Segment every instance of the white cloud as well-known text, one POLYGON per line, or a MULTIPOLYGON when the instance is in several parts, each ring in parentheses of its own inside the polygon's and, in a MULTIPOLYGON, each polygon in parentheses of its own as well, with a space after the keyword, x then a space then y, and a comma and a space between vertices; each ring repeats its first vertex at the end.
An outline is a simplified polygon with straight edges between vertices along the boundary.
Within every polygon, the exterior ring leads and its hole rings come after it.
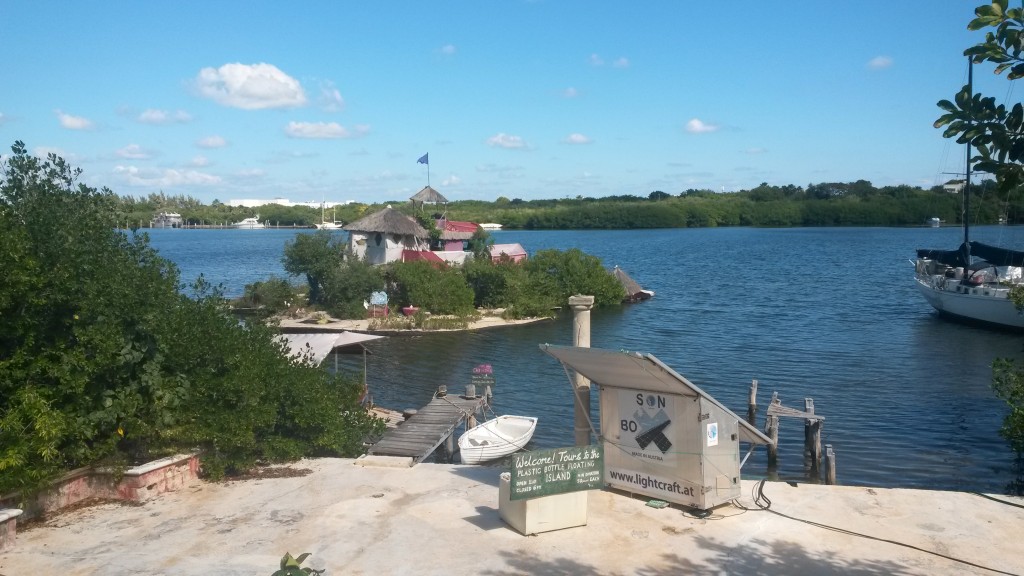
POLYGON ((0 113, 0 125, 2 125, 6 122, 9 121, 10 117, 2 113, 0 113))
POLYGON ((566 98, 575 98, 579 96, 579 92, 575 87, 569 87, 562 91, 562 96, 566 98))
POLYGON ((202 148, 212 149, 213 148, 221 148, 227 146, 227 141, 222 137, 218 135, 214 135, 203 138, 196 142, 196 145, 202 148))
POLYGON ((62 127, 73 130, 91 130, 94 126, 94 122, 83 117, 79 117, 64 113, 59 109, 55 111, 62 127))
POLYGON ((241 179, 251 180, 256 179, 260 179, 266 176, 266 172, 262 169, 256 168, 248 169, 242 170, 237 173, 237 177, 241 179))
POLYGON ((893 59, 888 56, 876 56, 867 63, 867 67, 874 70, 890 68, 893 64, 893 59))
POLYGON ((358 137, 366 134, 370 129, 366 126, 357 126, 351 131, 335 122, 326 123, 324 122, 313 123, 309 122, 298 122, 292 121, 286 126, 285 131, 288 136, 295 138, 322 139, 338 139, 358 137))
POLYGON ((620 57, 613 61, 612 66, 618 68, 624 68, 629 67, 630 63, 628 59, 624 57, 620 57))
POLYGON ((130 144, 117 150, 115 154, 119 157, 127 159, 142 160, 151 158, 152 154, 137 144, 130 144))
POLYGON ((457 186, 462 183, 462 179, 455 175, 451 175, 446 178, 442 180, 442 186, 457 186))
POLYGON ((491 137, 487 141, 488 146, 510 149, 522 149, 526 147, 526 145, 522 138, 518 136, 508 135, 504 133, 500 133, 491 137))
POLYGON ((453 44, 448 44, 441 47, 440 51, 442 54, 450 56, 456 54, 457 49, 453 44))
POLYGON ((706 123, 696 118, 694 118, 687 122, 685 129, 689 132, 695 134, 715 132, 719 130, 719 126, 706 123))
POLYGON ((216 69, 211 67, 201 69, 195 81, 199 94, 225 106, 249 110, 275 108, 289 108, 303 106, 307 103, 305 92, 299 82, 271 64, 262 63, 250 65, 244 65, 240 63, 229 63, 216 69))
POLYGON ((210 161, 207 157, 200 155, 196 155, 191 161, 188 165, 195 167, 205 167, 210 165, 210 161))
POLYGON ((592 142, 592 140, 584 135, 578 133, 574 133, 567 136, 563 141, 568 144, 588 144, 592 142))
POLYGON ((75 154, 66 152, 62 149, 54 147, 39 146, 33 149, 33 155, 38 158, 45 158, 52 153, 64 159, 69 162, 78 161, 79 157, 75 154))
POLYGON ((146 124, 157 124, 186 123, 192 120, 191 115, 184 111, 178 110, 174 112, 170 112, 165 110, 152 109, 148 109, 139 114, 136 121, 146 124))
POLYGON ((595 53, 590 55, 589 59, 589 63, 593 66, 604 66, 604 61, 600 56, 595 53))
POLYGON ((198 186, 205 186, 218 184, 222 181, 220 177, 193 170, 159 169, 141 169, 134 166, 125 166, 119 165, 114 168, 114 173, 125 184, 129 186, 160 188, 168 188, 187 185, 198 186))
POLYGON ((336 112, 341 111, 344 107, 344 100, 341 95, 339 90, 332 83, 328 82, 321 85, 320 104, 321 108, 329 112, 336 112))

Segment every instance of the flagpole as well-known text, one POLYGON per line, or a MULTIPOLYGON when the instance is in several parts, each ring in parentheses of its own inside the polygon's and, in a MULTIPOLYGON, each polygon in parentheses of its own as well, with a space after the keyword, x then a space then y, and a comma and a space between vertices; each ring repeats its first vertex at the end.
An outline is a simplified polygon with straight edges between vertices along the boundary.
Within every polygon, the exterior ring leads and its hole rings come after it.
POLYGON ((416 162, 426 164, 427 168, 427 174, 428 188, 430 185, 430 181, 429 158, 429 152, 420 157, 416 162))

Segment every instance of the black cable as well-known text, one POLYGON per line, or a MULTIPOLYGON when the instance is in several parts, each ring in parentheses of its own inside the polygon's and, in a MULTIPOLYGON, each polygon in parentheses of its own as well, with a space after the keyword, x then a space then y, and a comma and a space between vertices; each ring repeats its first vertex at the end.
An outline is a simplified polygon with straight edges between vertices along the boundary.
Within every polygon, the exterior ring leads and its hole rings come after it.
POLYGON ((968 493, 1000 503, 1006 505, 1024 509, 1024 505, 1019 504, 1000 499, 989 495, 977 492, 968 492, 968 493))
MULTIPOLYGON (((794 521, 800 522, 823 529, 838 532, 844 534, 887 543, 908 548, 980 569, 1010 576, 1021 576, 1016 574, 978 564, 965 560, 915 546, 910 544, 864 534, 795 517, 770 509, 771 501, 764 495, 763 490, 766 480, 762 479, 754 486, 753 491, 754 502, 760 509, 794 521)), ((1016 504, 1006 502, 1007 504, 1017 506, 1016 504)))

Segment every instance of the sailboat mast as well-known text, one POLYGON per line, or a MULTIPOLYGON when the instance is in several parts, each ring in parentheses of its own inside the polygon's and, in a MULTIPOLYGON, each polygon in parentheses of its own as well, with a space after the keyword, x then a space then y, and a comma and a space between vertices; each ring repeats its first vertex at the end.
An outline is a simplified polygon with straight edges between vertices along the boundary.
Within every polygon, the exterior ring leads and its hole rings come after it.
MULTIPOLYGON (((970 191, 971 169, 971 144, 969 138, 966 144, 965 178, 964 193, 964 244, 966 252, 967 260, 966 264, 970 264, 969 227, 970 215, 970 191)), ((969 102, 973 103, 973 60, 969 55, 968 82, 967 87, 970 100, 969 102)), ((969 126, 973 124, 973 105, 972 110, 969 112, 968 119, 969 126)))

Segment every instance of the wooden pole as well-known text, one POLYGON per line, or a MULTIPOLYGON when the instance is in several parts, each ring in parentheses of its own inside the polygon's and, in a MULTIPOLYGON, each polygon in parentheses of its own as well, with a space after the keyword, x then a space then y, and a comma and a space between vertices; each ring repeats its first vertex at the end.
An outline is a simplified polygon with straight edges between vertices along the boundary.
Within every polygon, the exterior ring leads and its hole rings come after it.
MULTIPOLYGON (((816 419, 808 418, 805 421, 805 446, 810 447, 812 438, 811 426, 816 419)), ((814 414, 814 402, 812 398, 805 398, 804 403, 805 405, 804 412, 808 414, 814 414)))
POLYGON ((812 423, 811 430, 811 451, 813 467, 817 471, 821 458, 821 430, 823 424, 821 420, 816 420, 812 423))
POLYGON ((836 485, 836 471, 835 454, 831 444, 826 444, 825 449, 826 485, 836 485))
POLYGON ((779 420, 778 416, 770 415, 766 417, 766 434, 772 442, 767 446, 768 464, 771 467, 777 465, 778 455, 778 446, 779 420))
MULTIPOLYGON (((767 448, 768 464, 769 468, 777 467, 778 453, 779 416, 769 414, 766 418, 766 425, 765 432, 771 441, 767 448)), ((775 405, 781 403, 778 397, 778 392, 773 392, 770 405, 775 405)))
POLYGON ((749 395, 747 421, 752 425, 756 426, 757 403, 756 399, 758 384, 758 380, 754 379, 751 382, 749 395))

